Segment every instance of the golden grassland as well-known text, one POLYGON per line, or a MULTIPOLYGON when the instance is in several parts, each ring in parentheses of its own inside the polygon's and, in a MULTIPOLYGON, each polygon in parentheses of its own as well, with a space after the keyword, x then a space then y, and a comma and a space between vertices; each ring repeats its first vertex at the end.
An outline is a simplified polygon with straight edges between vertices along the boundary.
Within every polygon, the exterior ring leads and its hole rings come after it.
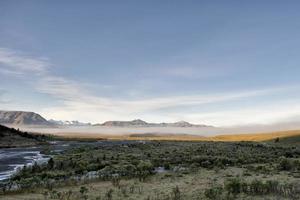
POLYGON ((93 140, 102 140, 100 139, 107 140, 157 140, 168 141, 166 140, 175 141, 221 141, 225 142, 244 141, 266 141, 271 140, 277 138, 285 138, 289 137, 300 136, 300 130, 292 130, 290 131, 283 131, 263 133, 236 134, 226 134, 209 137, 200 136, 196 135, 178 134, 163 134, 147 135, 143 136, 141 133, 139 136, 133 135, 109 135, 93 133, 57 133, 54 135, 69 139, 93 140))
POLYGON ((271 140, 277 138, 284 138, 289 137, 300 136, 300 130, 294 130, 292 131, 284 131, 276 132, 264 133, 246 134, 236 134, 224 135, 220 135, 213 137, 213 141, 266 141, 271 140))

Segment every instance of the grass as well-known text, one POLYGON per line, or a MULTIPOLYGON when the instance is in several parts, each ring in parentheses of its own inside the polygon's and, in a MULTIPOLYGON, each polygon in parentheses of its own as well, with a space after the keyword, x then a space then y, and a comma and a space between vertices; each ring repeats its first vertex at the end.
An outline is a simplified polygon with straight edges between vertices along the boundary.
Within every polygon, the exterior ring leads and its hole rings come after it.
MULTIPOLYGON (((231 167, 233 168, 208 170, 206 169, 202 169, 196 172, 190 173, 161 173, 148 178, 145 182, 141 182, 136 179, 125 180, 121 180, 118 186, 109 181, 99 181, 72 186, 69 186, 57 188, 53 188, 51 191, 43 189, 21 194, 13 194, 0 197, 0 199, 11 200, 33 200, 50 198, 50 193, 55 194, 55 193, 66 194, 72 191, 71 200, 84 199, 80 191, 82 187, 87 188, 87 192, 84 194, 90 199, 108 199, 106 196, 108 191, 112 190, 112 199, 117 200, 129 199, 152 200, 163 200, 165 199, 174 200, 174 190, 177 186, 180 194, 180 199, 191 200, 195 200, 206 199, 203 192, 208 188, 215 185, 223 185, 226 180, 233 177, 238 177, 243 178, 247 181, 251 181, 256 179, 265 180, 277 180, 275 179, 291 182, 297 181, 299 179, 294 178, 286 173, 282 173, 273 175, 263 175, 244 176, 246 169, 231 167)), ((242 195, 235 198, 238 199, 273 199, 273 196, 253 197, 249 197, 242 195)), ((279 199, 285 199, 284 197, 279 199)))
POLYGON ((147 140, 176 141, 205 141, 226 142, 249 141, 257 141, 255 142, 272 140, 276 138, 284 138, 295 137, 300 136, 300 130, 292 130, 290 131, 271 132, 265 133, 260 133, 238 134, 227 134, 208 137, 194 135, 180 134, 171 134, 151 135, 147 135, 143 136, 142 134, 136 135, 108 135, 93 133, 57 133, 54 135, 69 139, 102 140, 147 140))
POLYGON ((279 143, 282 144, 297 145, 299 145, 300 143, 300 135, 294 135, 287 137, 283 137, 279 139, 279 143))
MULTIPOLYGON (((145 140, 155 140, 159 137, 159 141, 148 141, 142 142, 126 141, 122 142, 116 141, 110 141, 81 146, 53 156, 47 164, 28 167, 24 168, 10 180, 10 184, 18 186, 19 190, 3 190, 0 199, 18 199, 22 200, 29 199, 48 199, 75 200, 80 199, 103 200, 132 200, 136 199, 147 200, 187 200, 210 199, 218 200, 241 199, 255 199, 259 200, 266 199, 299 199, 300 193, 298 181, 300 176, 300 148, 299 144, 300 138, 298 131, 270 133, 263 137, 264 142, 256 142, 255 140, 263 138, 256 134, 251 134, 246 136, 255 142, 228 142, 233 135, 215 137, 217 141, 196 141, 188 135, 171 135, 165 140, 170 140, 170 137, 183 137, 192 141, 162 141, 166 136, 152 135, 145 137, 139 135, 125 136, 134 140, 141 138, 145 140), (98 174, 91 179, 84 177, 91 172, 98 174), (163 172, 155 173, 157 167, 164 168, 163 172), (274 187, 269 182, 278 184, 274 187), (273 138, 281 138, 276 142, 273 138)), ((238 139, 245 138, 245 135, 239 135, 238 139)), ((114 140, 121 140, 117 136, 114 140)))
POLYGON ((221 135, 213 137, 212 138, 213 141, 258 141, 256 142, 262 141, 266 141, 271 140, 277 138, 285 138, 297 136, 300 136, 300 130, 293 130, 289 131, 285 131, 275 132, 263 133, 245 134, 237 134, 221 135))

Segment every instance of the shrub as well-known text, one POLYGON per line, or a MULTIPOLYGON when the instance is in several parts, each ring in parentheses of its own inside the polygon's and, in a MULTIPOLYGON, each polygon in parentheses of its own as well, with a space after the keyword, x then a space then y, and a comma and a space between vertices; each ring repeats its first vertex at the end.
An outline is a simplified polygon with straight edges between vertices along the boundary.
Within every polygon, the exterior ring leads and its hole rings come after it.
POLYGON ((176 186, 176 187, 172 189, 172 200, 180 200, 181 198, 181 193, 178 186, 176 186))
POLYGON ((279 167, 280 170, 288 171, 292 169, 293 167, 292 163, 289 159, 285 158, 281 158, 280 160, 279 167))
POLYGON ((235 179, 231 179, 225 183, 225 188, 229 194, 233 194, 235 195, 241 193, 241 189, 243 184, 242 183, 240 179, 238 178, 233 178, 235 179))
POLYGON ((140 161, 140 162, 137 167, 137 174, 140 181, 144 181, 146 177, 152 174, 153 172, 153 166, 151 162, 149 161, 140 161))
POLYGON ((204 193, 205 197, 209 199, 214 200, 220 199, 223 192, 223 188, 220 186, 215 187, 206 189, 204 193))
POLYGON ((119 189, 120 185, 120 177, 118 176, 113 176, 111 181, 113 186, 116 187, 118 187, 119 189))
POLYGON ((86 187, 82 186, 81 188, 80 186, 80 191, 78 192, 80 192, 83 199, 88 199, 88 194, 87 196, 88 189, 86 187))
POLYGON ((112 200, 113 198, 112 193, 113 195, 113 189, 109 189, 105 194, 105 196, 106 200, 112 200))

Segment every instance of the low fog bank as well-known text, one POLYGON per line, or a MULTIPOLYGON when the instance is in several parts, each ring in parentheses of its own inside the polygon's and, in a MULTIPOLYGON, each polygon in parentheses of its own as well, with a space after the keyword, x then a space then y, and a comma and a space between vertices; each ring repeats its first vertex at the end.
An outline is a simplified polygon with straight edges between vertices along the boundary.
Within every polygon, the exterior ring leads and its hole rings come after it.
POLYGON ((300 130, 300 122, 290 122, 288 123, 280 123, 269 125, 249 125, 245 126, 223 127, 116 127, 94 126, 58 126, 54 127, 40 126, 14 126, 14 128, 18 128, 23 131, 42 133, 49 134, 74 134, 78 135, 82 134, 86 134, 113 135, 119 135, 142 134, 146 133, 159 134, 186 134, 204 136, 212 136, 224 134, 237 134, 258 133, 278 131, 296 130, 300 130))

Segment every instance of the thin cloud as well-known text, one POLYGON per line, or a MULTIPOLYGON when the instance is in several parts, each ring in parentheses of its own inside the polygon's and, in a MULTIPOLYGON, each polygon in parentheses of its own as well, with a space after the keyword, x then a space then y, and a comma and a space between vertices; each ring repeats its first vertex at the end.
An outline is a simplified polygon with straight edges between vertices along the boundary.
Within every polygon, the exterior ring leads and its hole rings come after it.
MULTIPOLYGON (((181 96, 160 97, 156 98, 136 100, 121 100, 95 96, 89 94, 84 92, 85 90, 75 85, 70 85, 61 81, 62 87, 53 87, 46 84, 43 92, 53 95, 61 95, 58 97, 63 99, 64 106, 54 108, 50 108, 44 111, 44 113, 55 113, 51 118, 60 117, 65 119, 77 117, 83 117, 84 119, 88 119, 92 122, 97 122, 112 119, 119 119, 124 120, 141 116, 149 116, 148 113, 155 113, 155 110, 168 107, 177 107, 191 105, 202 105, 236 100, 240 100, 246 98, 261 96, 272 94, 285 90, 284 88, 276 89, 257 90, 245 92, 207 95, 181 96)), ((204 113, 203 117, 200 118, 196 116, 191 117, 188 113, 183 112, 179 113, 172 113, 175 115, 181 115, 181 118, 188 118, 188 120, 197 123, 195 119, 199 119, 199 122, 210 120, 209 124, 215 121, 220 123, 220 115, 214 115, 214 113, 204 113), (206 116, 207 120, 203 120, 206 116), (212 119, 215 117, 216 121, 212 119)), ((226 112, 222 117, 225 122, 229 124, 237 122, 231 118, 233 115, 226 116, 226 112)), ((256 112, 245 112, 246 115, 254 116, 258 114, 259 110, 256 112)), ((157 115, 151 118, 155 121, 159 120, 157 115)), ((246 119, 239 115, 235 115, 241 120, 246 119)), ((168 119, 172 119, 171 115, 168 119)))
POLYGON ((239 108, 227 110, 220 110, 216 112, 194 113, 185 113, 185 119, 193 122, 200 121, 204 123, 208 123, 213 121, 216 126, 235 126, 249 124, 249 125, 253 124, 264 125, 277 123, 282 122, 289 122, 299 120, 300 106, 298 103, 299 99, 297 100, 288 100, 277 102, 271 102, 267 105, 259 105, 248 107, 239 108))
POLYGON ((38 58, 33 58, 29 56, 4 48, 0 48, 0 69, 1 67, 3 72, 14 74, 13 73, 17 74, 24 73, 31 73, 42 74, 46 72, 48 67, 50 66, 49 61, 48 63, 46 59, 38 58))
POLYGON ((15 76, 19 77, 23 75, 23 73, 19 72, 20 71, 5 69, 0 63, 0 73, 4 75, 11 76, 15 76))
POLYGON ((126 113, 137 113, 151 111, 164 108, 185 106, 192 105, 198 105, 222 102, 235 100, 245 98, 261 96, 265 95, 272 94, 281 90, 282 89, 276 89, 256 90, 243 92, 227 93, 216 94, 206 95, 195 95, 175 96, 159 97, 144 99, 129 100, 108 98, 94 95, 90 94, 86 89, 81 87, 78 83, 61 78, 47 77, 41 81, 38 87, 38 91, 52 95, 52 96, 63 100, 64 104, 70 107, 81 107, 86 109, 91 108, 97 110, 102 110, 119 113, 123 112, 126 113))
MULTIPOLYGON (((42 114, 51 118, 72 119, 77 119, 82 120, 83 118, 92 122, 102 121, 109 119, 122 119, 135 118, 139 116, 149 116, 148 113, 155 113, 156 110, 167 108, 210 104, 243 99, 274 94, 283 91, 289 90, 291 87, 274 88, 258 90, 242 91, 227 93, 200 95, 193 95, 156 97, 144 99, 132 99, 134 100, 111 98, 105 97, 93 94, 90 90, 82 85, 84 84, 62 77, 58 77, 51 74, 48 69, 52 64, 47 60, 33 57, 15 52, 11 50, 0 48, 0 57, 1 69, 10 71, 14 76, 13 72, 19 72, 23 74, 31 75, 35 82, 33 86, 36 91, 50 95, 60 101, 61 105, 54 107, 46 107, 42 110, 42 114)), ((230 119, 228 116, 236 116, 240 117, 240 121, 247 118, 242 117, 242 111, 237 111, 241 113, 236 115, 231 114, 226 116, 226 112, 220 114, 208 113, 201 115, 196 115, 185 113, 179 113, 183 118, 195 122, 195 119, 201 120, 205 118, 215 121, 220 121, 222 117, 224 122, 230 119)), ((258 114, 259 110, 256 112, 245 112, 244 115, 248 114, 254 116, 258 114)))

